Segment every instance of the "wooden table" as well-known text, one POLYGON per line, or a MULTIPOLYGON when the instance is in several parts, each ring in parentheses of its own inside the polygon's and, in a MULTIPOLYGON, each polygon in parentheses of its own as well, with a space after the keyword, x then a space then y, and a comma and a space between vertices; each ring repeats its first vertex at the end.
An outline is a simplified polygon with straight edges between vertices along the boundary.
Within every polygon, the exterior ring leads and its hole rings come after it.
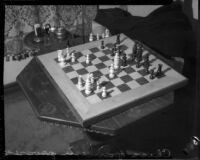
MULTIPOLYGON (((168 93, 164 92, 157 97, 153 99, 140 104, 133 107, 129 107, 127 110, 122 110, 120 114, 110 116, 110 117, 101 121, 94 123, 87 127, 83 127, 80 122, 74 114, 71 107, 72 107, 70 103, 66 103, 66 101, 60 93, 60 90, 58 86, 56 86, 52 76, 49 75, 43 65, 41 65, 41 60, 40 56, 34 58, 25 68, 20 74, 17 78, 17 80, 28 99, 31 104, 32 108, 39 119, 56 123, 64 124, 76 127, 83 129, 87 132, 98 133, 111 136, 116 135, 125 128, 129 126, 129 125, 146 116, 163 109, 173 103, 173 92, 168 90, 168 93)), ((52 51, 51 55, 56 55, 56 53, 52 51)), ((86 45, 82 45, 83 48, 86 45)), ((79 45, 78 48, 82 48, 79 45)))

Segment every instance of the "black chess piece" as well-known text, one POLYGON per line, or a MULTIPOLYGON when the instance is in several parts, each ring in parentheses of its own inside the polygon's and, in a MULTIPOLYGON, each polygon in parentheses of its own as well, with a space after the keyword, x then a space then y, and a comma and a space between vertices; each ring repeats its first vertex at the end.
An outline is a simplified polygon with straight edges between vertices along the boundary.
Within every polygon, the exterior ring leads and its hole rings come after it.
POLYGON ((136 60, 135 59, 137 56, 137 43, 133 46, 132 51, 132 60, 136 60))
POLYGON ((154 71, 152 68, 149 72, 150 72, 150 77, 148 78, 153 79, 155 78, 154 71))
POLYGON ((119 45, 120 43, 120 34, 117 35, 116 43, 119 45))
POLYGON ((13 55, 12 58, 13 61, 17 60, 15 55, 13 55))
POLYGON ((115 48, 113 46, 111 56, 114 56, 115 54, 115 48))
POLYGON ((137 58, 136 63, 136 68, 139 68, 140 66, 140 62, 137 58))
POLYGON ((105 48, 104 43, 104 41, 101 41, 101 49, 104 49, 105 48))
POLYGON ((124 53, 122 57, 122 65, 123 67, 127 66, 127 57, 125 53, 124 53))
POLYGON ((162 64, 158 64, 158 68, 156 73, 156 77, 159 77, 163 75, 162 70, 162 64))

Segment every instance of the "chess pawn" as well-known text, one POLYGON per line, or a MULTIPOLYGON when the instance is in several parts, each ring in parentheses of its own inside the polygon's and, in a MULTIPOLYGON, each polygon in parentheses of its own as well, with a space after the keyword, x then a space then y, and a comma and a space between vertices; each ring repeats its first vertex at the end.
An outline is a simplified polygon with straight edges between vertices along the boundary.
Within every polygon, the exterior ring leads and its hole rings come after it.
POLYGON ((100 88, 100 83, 99 79, 96 83, 96 90, 98 91, 100 88))
POLYGON ((104 99, 107 95, 106 87, 104 86, 102 89, 102 96, 104 99))
POLYGON ((109 37, 109 30, 107 28, 105 31, 105 38, 109 37))
POLYGON ((116 52, 114 59, 114 69, 118 69, 120 64, 120 61, 119 52, 116 52))
POLYGON ((88 53, 86 56, 86 64, 90 64, 90 58, 88 53))
POLYGON ((74 63, 75 61, 75 57, 74 52, 72 52, 71 57, 71 62, 74 63))
POLYGON ((104 48, 105 50, 104 41, 101 41, 101 47, 102 51, 104 48))
POLYGON ((114 66, 115 65, 111 64, 109 72, 109 78, 112 78, 110 79, 114 78, 115 74, 114 73, 114 66))
POLYGON ((94 34, 90 33, 89 40, 91 43, 93 40, 93 35, 94 34))

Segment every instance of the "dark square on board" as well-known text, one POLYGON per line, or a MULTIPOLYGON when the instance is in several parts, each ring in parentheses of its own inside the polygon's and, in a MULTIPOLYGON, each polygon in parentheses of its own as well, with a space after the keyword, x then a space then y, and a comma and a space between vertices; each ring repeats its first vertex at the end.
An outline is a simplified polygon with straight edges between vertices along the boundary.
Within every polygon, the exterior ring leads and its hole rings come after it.
POLYGON ((95 48, 90 48, 90 51, 93 53, 100 51, 97 47, 93 47, 95 48))
POLYGON ((66 74, 67 73, 74 71, 74 69, 70 66, 66 66, 68 67, 64 67, 63 70, 66 74))
POLYGON ((84 68, 77 70, 77 72, 79 75, 83 75, 88 73, 88 71, 84 68))
POLYGON ((148 79, 147 81, 144 77, 141 77, 135 80, 141 85, 147 84, 148 83, 148 79))
POLYGON ((132 89, 126 84, 122 84, 116 87, 122 92, 124 92, 130 90, 132 89))

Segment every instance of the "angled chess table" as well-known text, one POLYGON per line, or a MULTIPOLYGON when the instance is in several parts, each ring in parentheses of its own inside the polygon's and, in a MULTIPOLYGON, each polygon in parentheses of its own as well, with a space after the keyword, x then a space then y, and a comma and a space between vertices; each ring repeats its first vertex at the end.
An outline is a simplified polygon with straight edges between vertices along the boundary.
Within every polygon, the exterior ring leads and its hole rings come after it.
MULTIPOLYGON (((68 124, 80 127, 87 128, 101 132, 108 132, 112 134, 118 129, 131 122, 170 104, 173 103, 172 95, 174 90, 181 87, 187 83, 187 78, 186 78, 170 66, 165 59, 143 44, 143 55, 150 54, 151 69, 152 68, 156 69, 159 63, 163 65, 163 76, 159 78, 150 79, 148 74, 145 74, 143 67, 137 68, 134 62, 128 63, 128 67, 119 71, 114 79, 109 79, 108 74, 109 73, 108 69, 113 60, 111 54, 111 49, 116 40, 116 36, 114 36, 103 39, 106 47, 104 50, 101 50, 101 40, 88 43, 70 48, 70 51, 76 50, 76 63, 69 62, 62 64, 57 61, 58 52, 53 52, 35 57, 19 75, 18 74, 17 80, 33 107, 33 109, 40 119, 53 121, 60 123, 68 124), (101 77, 101 81, 107 87, 109 95, 105 98, 101 98, 101 91, 95 91, 89 96, 84 94, 84 90, 78 89, 77 84, 78 75, 82 75, 84 80, 89 72, 94 74, 97 77, 101 77), (85 56, 88 54, 92 55, 91 64, 87 65, 85 62, 85 56)), ((132 40, 122 33, 120 37, 121 42, 120 47, 127 56, 130 57, 132 53, 132 48, 136 41, 132 40)))

